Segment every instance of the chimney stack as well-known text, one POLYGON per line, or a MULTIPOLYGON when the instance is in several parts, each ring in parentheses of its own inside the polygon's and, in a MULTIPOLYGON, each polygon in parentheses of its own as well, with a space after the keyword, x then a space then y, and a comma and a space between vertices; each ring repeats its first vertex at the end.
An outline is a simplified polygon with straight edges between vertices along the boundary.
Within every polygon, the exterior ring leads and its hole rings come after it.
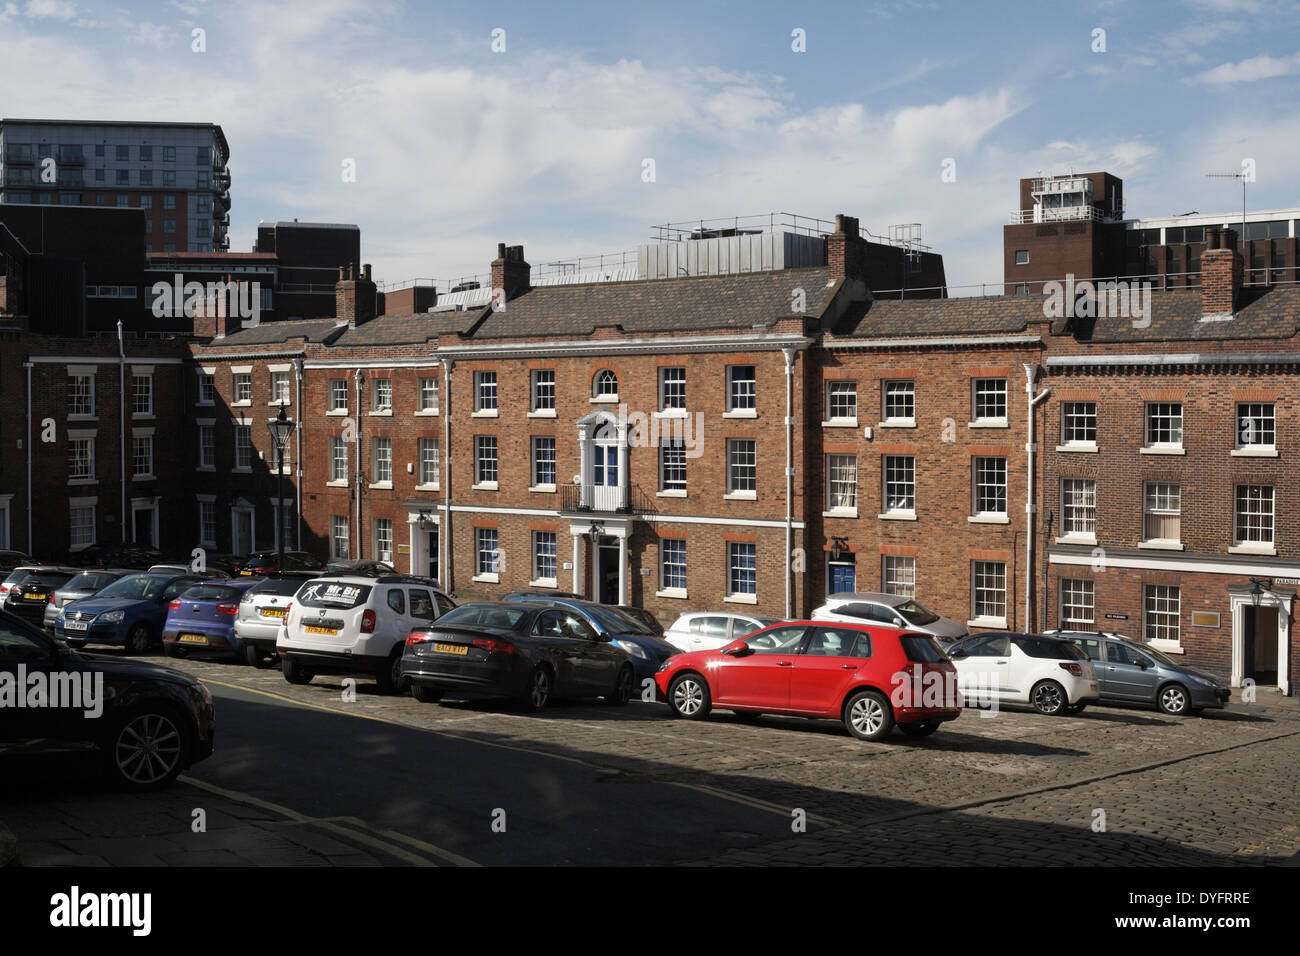
POLYGON ((831 279, 866 280, 866 241, 859 235, 859 219, 843 214, 836 214, 836 232, 827 238, 827 263, 831 279))
POLYGON ((1235 302, 1242 285, 1243 265, 1242 257, 1237 250, 1237 231, 1230 229, 1206 228, 1206 248, 1201 257, 1201 285, 1202 317, 1230 317, 1234 312, 1235 302))
POLYGON ((523 245, 509 246, 499 242, 497 258, 491 263, 491 288, 494 294, 497 289, 504 289, 504 297, 507 301, 525 292, 530 288, 531 276, 531 265, 524 260, 523 245))
POLYGON ((377 313, 377 287, 371 279, 371 266, 366 263, 359 274, 355 263, 350 263, 339 268, 340 277, 336 287, 336 319, 346 322, 351 328, 364 323, 375 317, 377 313))

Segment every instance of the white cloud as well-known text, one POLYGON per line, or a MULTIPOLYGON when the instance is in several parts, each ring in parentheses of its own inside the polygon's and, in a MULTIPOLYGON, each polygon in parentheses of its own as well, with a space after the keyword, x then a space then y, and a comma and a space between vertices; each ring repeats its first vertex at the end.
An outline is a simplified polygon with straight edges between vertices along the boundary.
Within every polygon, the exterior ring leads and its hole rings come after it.
POLYGON ((1300 53, 1287 57, 1273 57, 1267 54, 1245 59, 1237 63, 1225 63, 1205 71, 1191 78, 1190 82, 1206 85, 1220 86, 1237 83, 1250 82, 1294 74, 1300 71, 1300 53))
POLYGON ((135 42, 160 48, 167 46, 173 39, 173 31, 169 26, 156 24, 146 21, 137 23, 135 33, 130 38, 135 42))
POLYGON ((24 11, 27 17, 40 20, 49 19, 67 22, 73 20, 78 14, 77 5, 67 0, 28 0, 25 6, 24 11))

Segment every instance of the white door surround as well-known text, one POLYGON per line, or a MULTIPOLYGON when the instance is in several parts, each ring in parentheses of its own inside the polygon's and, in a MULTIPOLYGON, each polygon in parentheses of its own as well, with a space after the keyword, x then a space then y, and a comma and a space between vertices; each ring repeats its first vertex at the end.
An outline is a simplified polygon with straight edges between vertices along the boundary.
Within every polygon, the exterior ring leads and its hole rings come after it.
MULTIPOLYGON (((1289 694, 1289 671, 1290 609, 1297 590, 1290 588, 1274 587, 1272 591, 1265 591, 1258 596, 1258 608, 1277 608, 1277 659, 1279 691, 1285 695, 1289 694)), ((1245 660, 1245 617, 1247 609, 1255 606, 1255 598, 1250 585, 1241 585, 1228 588, 1232 620, 1231 683, 1232 687, 1240 687, 1248 664, 1245 660)))
POLYGON ((631 520, 627 518, 603 518, 590 521, 571 521, 569 531, 572 536, 573 570, 573 593, 583 593, 581 564, 582 552, 581 544, 584 537, 592 543, 591 559, 587 577, 591 586, 590 599, 599 601, 599 537, 612 537, 617 539, 619 557, 618 604, 628 604, 628 540, 631 530, 631 520))

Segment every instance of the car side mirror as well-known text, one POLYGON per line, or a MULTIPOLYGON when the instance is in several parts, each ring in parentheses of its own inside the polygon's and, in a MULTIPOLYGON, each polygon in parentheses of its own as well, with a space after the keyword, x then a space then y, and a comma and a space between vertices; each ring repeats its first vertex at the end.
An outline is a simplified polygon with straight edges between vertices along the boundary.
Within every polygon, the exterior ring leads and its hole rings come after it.
POLYGON ((967 652, 963 649, 953 649, 948 652, 949 658, 955 660, 964 658, 967 656, 967 652))
POLYGON ((893 626, 900 627, 906 626, 904 622, 901 618, 895 617, 893 620, 893 626))
POLYGON ((752 649, 744 640, 734 642, 723 649, 722 653, 726 654, 730 656, 741 657, 749 655, 753 653, 752 649))
POLYGON ((1151 666, 1150 662, 1144 658, 1139 658, 1138 663, 1139 667, 1144 670, 1151 666))

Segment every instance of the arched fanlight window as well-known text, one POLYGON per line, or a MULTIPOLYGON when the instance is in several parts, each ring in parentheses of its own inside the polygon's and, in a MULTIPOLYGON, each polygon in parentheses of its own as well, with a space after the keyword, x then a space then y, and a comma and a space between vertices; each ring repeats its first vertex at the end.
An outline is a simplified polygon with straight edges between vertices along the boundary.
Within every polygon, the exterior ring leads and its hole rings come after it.
POLYGON ((618 393, 618 383, 616 375, 610 369, 602 369, 595 377, 593 387, 593 397, 597 398, 608 397, 616 397, 618 393))

